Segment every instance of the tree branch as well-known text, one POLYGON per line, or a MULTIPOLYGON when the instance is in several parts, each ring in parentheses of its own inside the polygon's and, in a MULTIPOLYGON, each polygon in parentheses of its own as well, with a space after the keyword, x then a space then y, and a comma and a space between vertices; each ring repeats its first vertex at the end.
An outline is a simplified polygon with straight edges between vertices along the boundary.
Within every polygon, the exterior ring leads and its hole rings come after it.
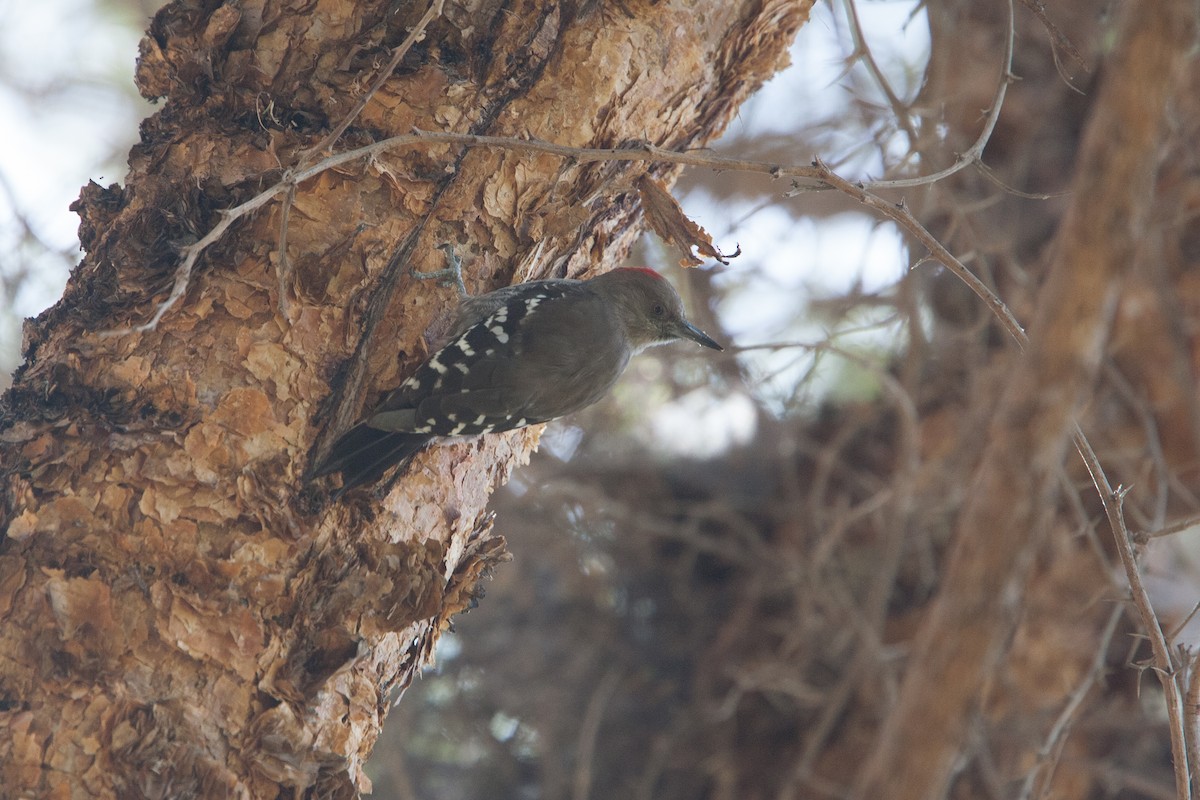
MULTIPOLYGON (((989 433, 989 443, 974 480, 973 491, 960 516, 943 586, 919 633, 896 707, 889 716, 858 788, 861 797, 925 798, 945 793, 971 717, 1014 621, 1013 604, 1022 590, 1039 531, 1044 527, 1055 475, 1069 437, 1074 439, 1105 503, 1143 623, 1153 638, 1159 626, 1141 586, 1127 531, 1119 514, 1119 498, 1108 488, 1098 461, 1073 417, 1096 376, 1118 288, 1135 258, 1137 237, 1150 206, 1167 99, 1191 42, 1193 12, 1186 0, 1126 7, 1117 47, 1081 147, 1071 207, 1058 234, 1055 263, 1044 286, 1025 356, 1011 375, 989 433)), ((1187 758, 1178 716, 1181 701, 1160 633, 1154 646, 1156 670, 1172 711, 1172 746, 1179 797, 1188 797, 1187 758)), ((1004 325, 1016 337, 1012 321, 1004 325)))

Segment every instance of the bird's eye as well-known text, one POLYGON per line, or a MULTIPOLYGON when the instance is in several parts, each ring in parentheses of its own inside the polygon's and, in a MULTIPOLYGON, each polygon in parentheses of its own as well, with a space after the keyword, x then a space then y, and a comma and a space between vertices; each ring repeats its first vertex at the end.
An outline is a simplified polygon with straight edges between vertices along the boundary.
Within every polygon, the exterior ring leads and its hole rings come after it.
POLYGON ((652 310, 654 315, 660 317, 664 315, 665 311, 665 307, 661 304, 655 304, 652 310))

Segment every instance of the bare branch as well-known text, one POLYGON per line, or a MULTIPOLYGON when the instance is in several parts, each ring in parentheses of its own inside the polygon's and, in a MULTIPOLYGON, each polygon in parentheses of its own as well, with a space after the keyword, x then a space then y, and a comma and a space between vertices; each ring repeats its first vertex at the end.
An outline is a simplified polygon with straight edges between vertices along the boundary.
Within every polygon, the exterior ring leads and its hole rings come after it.
POLYGON ((573 800, 587 800, 591 783, 591 776, 596 742, 604 711, 618 686, 622 675, 620 667, 613 666, 607 671, 597 685, 588 704, 580 726, 579 738, 576 749, 576 771, 574 776, 572 796, 573 800))
POLYGON ((1112 489, 1090 444, 1076 425, 1075 441, 1102 501, 1130 587, 1130 591, 1143 628, 1151 645, 1156 675, 1162 686, 1171 734, 1172 752, 1178 797, 1182 800, 1191 797, 1187 750, 1185 746, 1185 719, 1182 692, 1178 682, 1179 671, 1172 658, 1169 646, 1140 575, 1130 533, 1125 524, 1122 502, 1128 489, 1122 486, 1112 489))
POLYGON ((1098 642, 1095 657, 1091 667, 1071 694, 1038 752, 1038 763, 1027 775, 1017 800, 1027 800, 1032 797, 1039 773, 1045 770, 1039 797, 1045 797, 1052 783, 1054 771, 1069 732, 1086 696, 1104 672, 1108 647, 1115 632, 1117 625, 1124 614, 1124 607, 1118 604, 1113 609, 1098 642))
MULTIPOLYGON (((980 587, 994 591, 1020 585, 1029 561, 1020 555, 1034 540, 1036 495, 1044 492, 1060 457, 1062 434, 1069 431, 1102 498, 1141 619, 1152 641, 1155 670, 1163 686, 1170 721, 1177 794, 1190 797, 1181 698, 1170 654, 1140 577, 1122 511, 1123 491, 1113 491, 1093 450, 1074 418, 1082 394, 1094 378, 1111 316, 1116 287, 1132 261, 1136 228, 1148 212, 1148 195, 1158 161, 1158 145, 1163 135, 1162 110, 1191 42, 1191 4, 1180 0, 1160 6, 1153 15, 1132 7, 1124 11, 1113 77, 1104 86, 1082 144, 1073 204, 1059 231, 1056 263, 1038 303, 1036 346, 1011 377, 970 499, 959 518, 959 532, 939 598, 924 621, 899 700, 889 716, 858 788, 862 796, 876 796, 885 785, 892 797, 924 797, 945 792, 973 703, 1011 621, 999 596, 981 596, 980 587), (1006 537, 1006 553, 980 557, 979 535, 988 525, 1006 537), (937 731, 913 748, 916 730, 937 731), (1114 126, 1127 132, 1119 141, 1110 136, 1114 126), (1117 219, 1126 224, 1097 226, 1096 221, 1117 219)), ((855 190, 874 207, 907 227, 908 212, 843 182, 842 191, 855 190)), ((988 304, 1015 338, 1024 345, 1029 341, 999 300, 988 304)), ((940 249, 930 248, 935 258, 952 268, 940 249)), ((969 284, 986 302, 990 295, 969 284)))
POLYGON ((286 190, 280 211, 280 228, 277 247, 278 253, 276 268, 279 297, 278 298, 278 307, 281 314, 285 319, 290 319, 290 307, 288 279, 291 273, 290 263, 287 256, 288 234, 291 210, 294 204, 295 196, 295 185, 286 190))
POLYGON ((953 165, 930 175, 913 178, 871 182, 870 186, 874 189, 885 189, 908 188, 932 184, 950 176, 973 164, 982 164, 982 155, 994 130, 1004 103, 1008 85, 1014 78, 1012 72, 1015 32, 1015 24, 1012 0, 1007 0, 1008 26, 1003 67, 997 89, 980 134, 970 148, 959 156, 953 165))
MULTIPOLYGON (((1186 719, 1188 723, 1185 730, 1190 763, 1194 765, 1200 764, 1200 653, 1190 658, 1188 687, 1185 702, 1186 719)), ((1193 775, 1193 787, 1195 791, 1200 792, 1200 770, 1193 775)))
POLYGON ((866 41, 858 15, 855 0, 842 0, 850 25, 850 29, 855 48, 851 58, 862 60, 878 86, 888 100, 898 124, 902 127, 909 139, 910 148, 914 147, 917 141, 917 134, 911 123, 908 104, 900 100, 875 60, 872 52, 866 41))
POLYGON ((911 214, 903 203, 892 203, 867 190, 864 184, 854 184, 839 176, 818 160, 814 165, 821 181, 855 199, 861 204, 881 214, 901 226, 929 250, 932 258, 943 265, 967 285, 987 306, 1006 330, 1023 349, 1028 343, 1028 338, 1023 328, 1005 304, 911 214))
POLYGON ((308 165, 321 154, 329 151, 348 127, 359 115, 373 97, 392 74, 403 58, 415 43, 423 39, 427 26, 442 14, 445 0, 433 0, 430 6, 406 38, 393 52, 392 58, 352 109, 338 125, 316 146, 303 155, 298 162, 301 168, 308 165))
POLYGON ((1070 40, 1048 17, 1045 10, 1045 4, 1039 0, 1021 0, 1022 4, 1034 14, 1049 34, 1057 65, 1058 61, 1057 55, 1060 50, 1065 53, 1085 72, 1090 72, 1089 67, 1078 49, 1070 40))
POLYGON ((1145 544, 1151 539, 1174 535, 1200 526, 1200 516, 1192 516, 1175 522, 1153 531, 1143 531, 1133 534, 1134 542, 1140 546, 1145 544))

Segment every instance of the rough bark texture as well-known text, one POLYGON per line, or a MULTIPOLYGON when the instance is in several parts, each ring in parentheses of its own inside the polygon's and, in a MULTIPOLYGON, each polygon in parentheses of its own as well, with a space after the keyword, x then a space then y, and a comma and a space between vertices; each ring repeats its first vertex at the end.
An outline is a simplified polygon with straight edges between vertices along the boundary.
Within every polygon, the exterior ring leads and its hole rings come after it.
MULTIPOLYGON (((326 172, 299 187, 284 226, 279 201, 243 221, 205 254, 183 300, 152 331, 105 335, 149 319, 171 283, 180 248, 210 229, 225 209, 254 196, 344 117, 425 5, 319 0, 310 4, 176 2, 156 15, 136 74, 143 94, 168 98, 163 110, 145 123, 125 187, 87 186, 78 204, 85 255, 60 302, 26 327, 27 359, 1 409, 5 535, 0 547, 0 784, 13 794, 135 797, 353 795, 369 786, 362 769, 395 688, 406 685, 451 615, 471 601, 479 574, 504 554, 483 511, 489 492, 536 443, 536 430, 430 450, 388 495, 328 506, 323 489, 300 485, 318 437, 346 424, 398 382, 424 351, 453 294, 409 279, 408 270, 440 267, 437 243, 456 243, 474 292, 533 277, 582 274, 625 252, 636 231, 635 165, 573 165, 560 159, 431 145, 326 172), (280 230, 286 229, 285 297, 279 297, 280 230)), ((417 128, 544 138, 575 145, 612 146, 636 138, 677 149, 702 144, 721 130, 746 95, 778 67, 810 4, 802 0, 566 2, 451 2, 338 145, 346 148, 417 128)))

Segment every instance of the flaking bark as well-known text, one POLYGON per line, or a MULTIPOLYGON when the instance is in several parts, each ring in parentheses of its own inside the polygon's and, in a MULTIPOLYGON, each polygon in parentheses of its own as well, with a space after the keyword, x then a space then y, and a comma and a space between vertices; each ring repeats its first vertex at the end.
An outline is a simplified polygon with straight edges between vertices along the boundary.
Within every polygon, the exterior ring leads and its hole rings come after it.
MULTIPOLYGON (((408 278, 408 270, 440 267, 437 243, 455 242, 475 292, 534 277, 584 274, 626 252, 637 231, 636 177, 673 178, 673 171, 638 164, 576 165, 555 157, 430 145, 325 172, 300 186, 287 213, 286 260, 280 252, 281 201, 240 222, 202 257, 184 298, 150 331, 107 335, 149 320, 171 284, 181 249, 211 229, 221 213, 269 185, 346 114, 426 7, 324 0, 303 7, 269 2, 171 4, 157 15, 141 49, 137 78, 144 95, 167 98, 163 110, 145 122, 124 187, 89 185, 77 204, 85 255, 59 303, 26 326, 26 361, 0 411, 4 490, 0 575, 0 783, 15 796, 351 796, 370 787, 362 769, 394 693, 424 662, 448 618, 472 601, 479 576, 505 553, 483 510, 490 490, 527 456, 537 432, 492 437, 424 453, 386 500, 336 506, 299 480, 323 437, 344 427, 417 363, 454 295, 408 278)), ((579 146, 611 146, 639 138, 675 149, 703 144, 721 131, 744 98, 779 66, 810 2, 564 2, 451 2, 337 145, 345 149, 418 128, 541 138, 579 146)))

